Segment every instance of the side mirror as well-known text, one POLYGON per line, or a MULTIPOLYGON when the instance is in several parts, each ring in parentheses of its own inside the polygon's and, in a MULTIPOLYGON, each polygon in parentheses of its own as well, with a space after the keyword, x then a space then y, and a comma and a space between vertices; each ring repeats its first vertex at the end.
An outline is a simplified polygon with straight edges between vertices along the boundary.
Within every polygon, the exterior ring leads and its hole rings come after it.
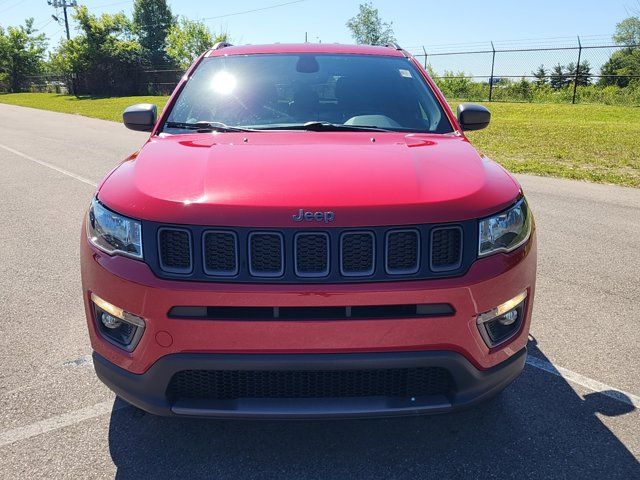
POLYGON ((141 103, 143 104, 137 104, 130 106, 124 110, 122 117, 123 117, 123 121, 126 127, 132 130, 139 131, 152 131, 157 119, 157 108, 155 104, 141 103))
POLYGON ((464 103, 457 106, 457 116, 461 129, 467 131, 483 129, 489 125, 491 115, 489 110, 485 107, 481 105, 468 103, 464 103))

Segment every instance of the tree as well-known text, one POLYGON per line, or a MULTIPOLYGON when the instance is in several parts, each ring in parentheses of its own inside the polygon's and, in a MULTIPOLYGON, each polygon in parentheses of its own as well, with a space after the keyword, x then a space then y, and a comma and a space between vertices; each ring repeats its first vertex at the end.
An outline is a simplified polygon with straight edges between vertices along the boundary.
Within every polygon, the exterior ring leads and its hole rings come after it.
POLYGON ((586 86, 590 85, 591 81, 591 70, 590 63, 586 60, 580 63, 579 71, 576 71, 576 64, 572 62, 567 65, 566 69, 567 83, 571 83, 575 81, 577 73, 577 86, 586 86))
POLYGON ((357 44, 382 45, 395 42, 394 33, 392 27, 392 22, 388 23, 382 21, 376 8, 375 9, 371 3, 359 4, 359 13, 348 21, 346 25, 351 31, 353 37, 357 44))
POLYGON ((601 76, 598 83, 603 86, 612 85, 616 85, 620 87, 627 87, 634 77, 640 75, 640 48, 636 45, 640 45, 640 17, 636 16, 632 16, 617 24, 616 28, 616 32, 613 37, 614 41, 623 48, 614 52, 609 59, 601 68, 601 76))
POLYGON ((214 37, 212 33, 204 23, 197 21, 192 21, 183 17, 170 28, 166 40, 167 45, 166 51, 170 59, 181 69, 187 69, 196 58, 202 53, 213 46, 216 42, 228 41, 228 33, 222 33, 214 37))
POLYGON ((532 86, 530 82, 523 77, 522 77, 520 81, 515 83, 513 86, 513 90, 516 95, 519 99, 527 101, 531 101, 532 95, 532 86))
POLYGON ((565 87, 568 83, 567 78, 565 74, 563 66, 558 63, 553 69, 550 78, 550 84, 553 89, 561 89, 565 87))
POLYGON ((86 6, 78 6, 75 15, 80 33, 70 40, 63 41, 51 60, 55 68, 71 77, 76 77, 76 93, 105 94, 116 94, 120 95, 137 93, 138 83, 144 62, 143 51, 139 43, 131 39, 132 33, 131 24, 123 13, 113 15, 103 14, 99 17, 90 13, 86 6))
POLYGON ((11 92, 20 91, 26 76, 39 74, 43 64, 45 51, 47 46, 45 34, 37 34, 37 30, 33 26, 34 18, 27 18, 22 26, 10 27, 5 31, 0 27, 0 83, 5 83, 11 92))
POLYGON ((601 76, 599 80, 599 84, 604 86, 611 85, 616 85, 620 87, 626 87, 634 77, 640 75, 640 48, 624 48, 613 53, 607 62, 601 68, 601 76))
POLYGON ((542 86, 546 84, 547 82, 547 73, 544 67, 544 65, 540 65, 536 71, 532 73, 536 80, 535 82, 537 86, 542 86))
POLYGON ((166 0, 135 0, 133 12, 133 32, 138 36, 140 45, 144 52, 145 57, 153 68, 160 68, 166 66, 169 60, 166 53, 166 39, 170 29, 174 25, 175 20, 168 5, 166 0))
POLYGON ((624 46, 635 45, 640 45, 640 17, 636 16, 632 16, 625 19, 616 25, 616 31, 612 38, 616 44, 624 46))

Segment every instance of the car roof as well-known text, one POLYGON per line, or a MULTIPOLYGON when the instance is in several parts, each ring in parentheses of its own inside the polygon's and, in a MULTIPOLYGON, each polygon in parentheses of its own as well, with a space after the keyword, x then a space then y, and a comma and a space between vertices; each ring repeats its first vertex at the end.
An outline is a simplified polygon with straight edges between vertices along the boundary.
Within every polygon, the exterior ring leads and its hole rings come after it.
POLYGON ((336 43, 332 44, 310 43, 286 44, 274 43, 276 44, 225 46, 217 49, 210 49, 205 55, 206 57, 234 55, 267 54, 302 53, 327 54, 375 55, 382 56, 403 56, 406 54, 396 46, 390 46, 352 45, 336 43))

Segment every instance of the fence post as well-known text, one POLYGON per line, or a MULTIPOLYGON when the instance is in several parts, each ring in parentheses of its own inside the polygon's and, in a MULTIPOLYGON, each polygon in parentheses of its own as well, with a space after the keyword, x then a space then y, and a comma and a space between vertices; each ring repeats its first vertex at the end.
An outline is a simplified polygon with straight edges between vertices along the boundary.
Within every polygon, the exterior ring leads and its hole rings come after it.
POLYGON ((423 44, 422 48, 424 53, 424 68, 426 71, 427 67, 427 53, 425 48, 423 44))
POLYGON ((581 57, 581 52, 582 50, 580 38, 578 35, 578 57, 574 81, 573 95, 572 100, 572 104, 575 104, 576 98, 577 89, 579 78, 580 67, 581 57))
POLYGON ((492 95, 494 80, 494 75, 495 55, 496 51, 495 50, 493 42, 491 42, 492 52, 492 57, 491 74, 489 84, 490 82, 489 98, 489 102, 493 101, 492 100, 492 95))

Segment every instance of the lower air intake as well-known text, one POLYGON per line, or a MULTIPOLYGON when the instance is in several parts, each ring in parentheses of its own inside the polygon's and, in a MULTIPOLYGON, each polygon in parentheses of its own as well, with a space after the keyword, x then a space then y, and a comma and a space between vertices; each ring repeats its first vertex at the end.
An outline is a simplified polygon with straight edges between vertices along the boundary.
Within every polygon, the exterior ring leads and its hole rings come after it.
POLYGON ((272 370, 257 371, 237 370, 187 370, 176 373, 172 378, 167 390, 167 396, 174 400, 179 398, 213 400, 249 398, 327 398, 380 396, 403 398, 429 395, 448 394, 453 390, 453 380, 449 370, 437 367, 419 368, 375 369, 367 370, 272 370))

